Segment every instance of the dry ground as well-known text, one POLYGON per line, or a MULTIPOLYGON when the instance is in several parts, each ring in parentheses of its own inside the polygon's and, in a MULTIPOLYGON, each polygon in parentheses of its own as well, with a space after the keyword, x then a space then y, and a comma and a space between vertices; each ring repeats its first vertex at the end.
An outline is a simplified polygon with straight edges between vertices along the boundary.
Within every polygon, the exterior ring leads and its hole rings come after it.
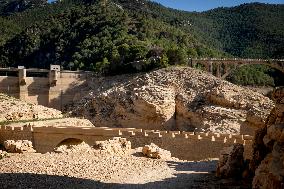
MULTIPOLYGON (((0 188, 10 189, 17 188, 23 189, 54 188, 108 188, 154 188, 152 189, 162 188, 233 188, 230 181, 220 182, 214 176, 213 172, 216 167, 216 160, 212 160, 197 162, 193 162, 183 161, 173 158, 167 161, 151 159, 143 157, 135 151, 131 154, 123 155, 106 154, 97 150, 92 150, 88 152, 56 153, 39 154, 35 153, 19 154, 9 154, 9 157, 0 160, 0 188), (230 187, 224 187, 229 183, 230 187)), ((235 188, 241 188, 238 186, 235 188)))

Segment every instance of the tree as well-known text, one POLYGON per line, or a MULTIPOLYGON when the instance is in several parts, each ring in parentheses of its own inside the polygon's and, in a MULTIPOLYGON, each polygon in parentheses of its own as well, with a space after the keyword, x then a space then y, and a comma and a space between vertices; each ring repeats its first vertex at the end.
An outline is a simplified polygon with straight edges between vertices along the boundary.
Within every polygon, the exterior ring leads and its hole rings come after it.
POLYGON ((160 59, 160 63, 161 67, 167 67, 169 64, 169 60, 166 54, 164 53, 163 53, 160 59))
POLYGON ((175 49, 169 49, 167 52, 167 56, 169 60, 169 64, 172 65, 180 65, 187 64, 188 60, 188 57, 186 51, 182 48, 175 48, 177 49, 173 48, 175 49))
POLYGON ((107 69, 110 63, 109 62, 107 58, 102 58, 104 59, 100 62, 97 62, 95 66, 95 70, 94 71, 98 73, 105 73, 105 72, 107 69))

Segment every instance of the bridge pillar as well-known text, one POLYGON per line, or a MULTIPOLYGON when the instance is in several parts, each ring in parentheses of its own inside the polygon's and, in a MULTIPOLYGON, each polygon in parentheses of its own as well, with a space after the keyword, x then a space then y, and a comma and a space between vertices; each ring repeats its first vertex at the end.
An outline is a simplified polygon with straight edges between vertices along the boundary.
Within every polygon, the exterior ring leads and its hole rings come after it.
POLYGON ((60 71, 60 66, 58 65, 51 65, 49 75, 49 82, 50 86, 56 86, 56 83, 58 79, 60 71))
POLYGON ((205 66, 205 70, 206 72, 210 72, 210 68, 209 64, 205 63, 206 64, 202 64, 205 66))
POLYGON ((22 67, 20 67, 19 66, 18 71, 19 85, 26 85, 26 69, 22 67))
POLYGON ((61 86, 57 83, 60 73, 60 66, 58 65, 51 65, 49 73, 49 83, 48 100, 48 106, 51 107, 61 110, 62 110, 62 91, 61 86), (56 105, 51 103, 52 99, 58 99, 58 101, 61 102, 56 104, 56 105), (58 96, 58 91, 60 91, 60 93, 58 96))
POLYGON ((213 74, 213 62, 209 62, 208 66, 209 64, 209 68, 208 72, 212 74, 213 74))
POLYGON ((228 64, 224 63, 223 66, 224 64, 224 68, 223 73, 221 77, 223 78, 221 79, 225 79, 229 73, 230 72, 230 68, 228 64))
POLYGON ((228 73, 229 69, 229 65, 225 63, 224 66, 224 74, 228 73))
POLYGON ((217 63, 217 65, 216 76, 219 78, 221 78, 221 64, 217 63))
POLYGON ((28 90, 26 84, 26 69, 24 67, 20 66, 18 68, 18 74, 19 86, 18 84, 19 88, 19 99, 24 100, 28 99, 27 98, 28 90))

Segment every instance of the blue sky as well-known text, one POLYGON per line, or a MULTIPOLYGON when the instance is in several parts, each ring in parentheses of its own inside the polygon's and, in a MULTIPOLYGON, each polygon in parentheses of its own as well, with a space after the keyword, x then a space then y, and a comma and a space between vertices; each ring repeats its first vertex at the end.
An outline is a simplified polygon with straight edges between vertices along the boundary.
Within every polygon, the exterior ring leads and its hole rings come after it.
POLYGON ((275 4, 284 4, 284 0, 154 0, 152 1, 158 2, 168 7, 169 7, 182 10, 193 11, 198 11, 198 12, 207 10, 219 7, 229 7, 239 5, 245 3, 257 2, 275 4))
MULTIPOLYGON (((256 2, 274 4, 284 4, 284 0, 151 0, 160 3, 165 6, 177 9, 189 11, 195 11, 199 12, 208 10, 219 7, 227 7, 236 6, 245 3, 249 3, 256 2)), ((48 0, 48 2, 51 2, 55 0, 53 0, 48 0)))

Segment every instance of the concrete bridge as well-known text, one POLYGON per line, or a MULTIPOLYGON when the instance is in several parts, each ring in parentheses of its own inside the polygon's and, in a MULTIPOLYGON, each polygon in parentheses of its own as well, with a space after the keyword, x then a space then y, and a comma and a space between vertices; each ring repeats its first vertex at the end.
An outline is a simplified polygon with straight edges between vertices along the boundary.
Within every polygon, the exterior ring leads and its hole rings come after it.
POLYGON ((54 148, 67 141, 83 141, 91 146, 95 145, 97 141, 102 141, 110 139, 114 137, 121 137, 125 138, 131 142, 133 148, 141 147, 150 143, 154 143, 164 149, 171 151, 172 155, 175 157, 186 160, 200 160, 208 158, 219 158, 219 153, 225 146, 229 146, 235 143, 245 144, 245 155, 247 158, 251 157, 252 152, 251 147, 253 137, 248 135, 236 135, 213 133, 169 131, 146 130, 131 128, 112 128, 90 127, 44 127, 28 126, 24 127, 2 126, 0 128, 0 144, 7 140, 28 140, 32 141, 36 151, 41 153, 52 152, 54 148))
POLYGON ((202 66, 204 70, 216 76, 217 77, 224 79, 228 76, 235 70, 238 68, 248 65, 265 65, 278 70, 284 74, 284 60, 282 59, 274 59, 270 60, 258 59, 235 59, 237 58, 231 59, 220 59, 212 58, 210 59, 190 59, 189 62, 189 66, 195 68, 199 66, 202 66))

